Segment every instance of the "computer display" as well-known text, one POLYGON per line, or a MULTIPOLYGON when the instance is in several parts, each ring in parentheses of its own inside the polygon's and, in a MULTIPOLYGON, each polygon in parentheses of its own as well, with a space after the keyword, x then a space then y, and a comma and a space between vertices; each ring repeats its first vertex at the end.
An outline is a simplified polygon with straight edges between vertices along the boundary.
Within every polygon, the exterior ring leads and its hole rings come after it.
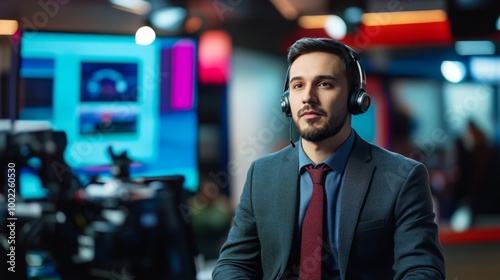
POLYGON ((198 120, 196 111, 197 91, 197 40, 189 37, 159 37, 151 45, 137 45, 133 35, 99 34, 38 31, 23 31, 20 40, 18 120, 45 120, 50 122, 55 130, 63 130, 66 134, 69 142, 64 156, 68 164, 78 172, 107 174, 112 160, 106 151, 110 145, 116 152, 126 151, 132 161, 131 176, 158 176, 185 175, 185 188, 194 191, 198 188, 197 133, 198 120))

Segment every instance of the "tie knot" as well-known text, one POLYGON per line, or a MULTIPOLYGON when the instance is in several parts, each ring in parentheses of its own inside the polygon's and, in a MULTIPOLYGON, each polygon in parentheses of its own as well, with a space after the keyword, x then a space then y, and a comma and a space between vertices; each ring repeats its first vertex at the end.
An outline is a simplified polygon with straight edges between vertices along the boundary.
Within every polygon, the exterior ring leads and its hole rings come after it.
POLYGON ((325 176, 326 178, 326 173, 331 169, 328 165, 324 164, 319 165, 316 169, 312 164, 310 164, 305 167, 309 174, 312 180, 313 184, 324 184, 325 176))

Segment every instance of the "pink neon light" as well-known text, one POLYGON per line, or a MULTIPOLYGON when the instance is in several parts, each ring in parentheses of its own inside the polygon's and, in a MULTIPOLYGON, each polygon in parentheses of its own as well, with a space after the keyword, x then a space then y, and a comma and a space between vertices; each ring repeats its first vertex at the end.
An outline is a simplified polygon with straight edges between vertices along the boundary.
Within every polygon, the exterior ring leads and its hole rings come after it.
POLYGON ((230 78, 230 70, 232 47, 231 36, 226 31, 220 30, 210 30, 204 32, 201 36, 199 42, 199 78, 201 83, 206 84, 226 84, 230 78))
POLYGON ((195 46, 193 42, 188 40, 183 40, 178 42, 173 46, 172 53, 172 59, 173 63, 172 70, 172 84, 171 105, 173 109, 189 109, 193 108, 194 98, 194 62, 195 46))

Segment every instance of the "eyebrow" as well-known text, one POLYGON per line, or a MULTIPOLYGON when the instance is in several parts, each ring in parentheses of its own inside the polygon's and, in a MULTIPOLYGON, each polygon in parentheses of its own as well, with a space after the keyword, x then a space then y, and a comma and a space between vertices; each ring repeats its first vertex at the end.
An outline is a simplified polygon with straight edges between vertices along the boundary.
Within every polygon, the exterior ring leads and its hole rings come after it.
MULTIPOLYGON (((331 75, 319 75, 314 77, 314 80, 329 80, 338 81, 338 80, 335 76, 331 75)), ((297 80, 301 80, 304 78, 301 76, 295 76, 290 79, 289 83, 293 83, 292 82, 297 80)))

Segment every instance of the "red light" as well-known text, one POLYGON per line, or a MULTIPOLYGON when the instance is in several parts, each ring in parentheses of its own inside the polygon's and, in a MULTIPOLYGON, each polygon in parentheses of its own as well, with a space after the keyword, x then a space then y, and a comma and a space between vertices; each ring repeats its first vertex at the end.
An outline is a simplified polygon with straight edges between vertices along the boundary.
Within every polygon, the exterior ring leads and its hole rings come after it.
POLYGON ((205 84, 226 84, 230 77, 230 68, 232 48, 232 41, 230 36, 227 32, 219 30, 213 30, 211 31, 206 31, 201 35, 199 43, 199 73, 200 83, 205 84))

